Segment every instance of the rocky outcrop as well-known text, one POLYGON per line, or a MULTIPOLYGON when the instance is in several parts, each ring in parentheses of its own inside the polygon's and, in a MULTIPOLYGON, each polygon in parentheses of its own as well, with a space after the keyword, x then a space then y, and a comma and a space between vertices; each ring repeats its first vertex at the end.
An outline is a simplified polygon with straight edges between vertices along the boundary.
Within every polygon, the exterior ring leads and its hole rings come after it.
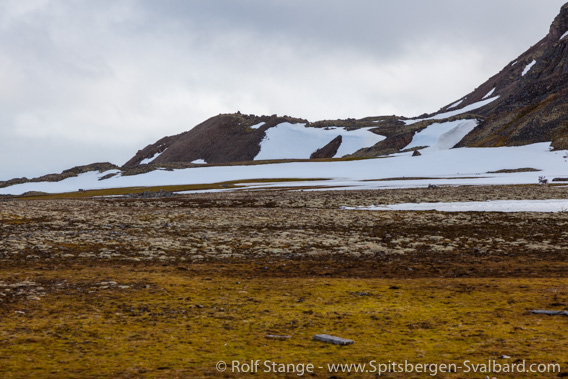
POLYGON ((323 147, 317 150, 311 154, 310 159, 333 158, 336 154, 342 142, 342 137, 343 136, 339 135, 323 147))

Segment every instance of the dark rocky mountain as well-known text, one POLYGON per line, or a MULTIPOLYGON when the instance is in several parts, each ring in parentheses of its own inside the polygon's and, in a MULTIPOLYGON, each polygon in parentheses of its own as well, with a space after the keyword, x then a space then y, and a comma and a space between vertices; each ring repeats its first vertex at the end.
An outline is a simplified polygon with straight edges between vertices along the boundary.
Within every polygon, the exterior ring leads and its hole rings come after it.
MULTIPOLYGON (((302 123, 309 127, 323 128, 330 127, 342 127, 347 130, 372 127, 373 132, 387 137, 382 142, 352 153, 353 157, 370 157, 398 152, 411 142, 414 134, 433 123, 465 118, 479 119, 479 125, 461 140, 455 147, 491 147, 523 145, 540 142, 551 142, 554 149, 568 149, 568 4, 565 4, 552 24, 548 35, 510 63, 500 72, 459 100, 442 108, 437 112, 420 116, 421 121, 413 121, 405 117, 385 116, 360 119, 332 120, 314 122, 290 117, 244 115, 239 113, 216 116, 181 134, 163 138, 139 151, 122 167, 131 169, 150 161, 156 164, 188 163, 198 160, 204 160, 208 163, 221 163, 253 160, 260 150, 260 144, 267 130, 283 122, 302 123), (262 127, 250 128, 263 122, 262 127)), ((310 158, 332 158, 342 143, 343 139, 339 136, 313 151, 310 158)))

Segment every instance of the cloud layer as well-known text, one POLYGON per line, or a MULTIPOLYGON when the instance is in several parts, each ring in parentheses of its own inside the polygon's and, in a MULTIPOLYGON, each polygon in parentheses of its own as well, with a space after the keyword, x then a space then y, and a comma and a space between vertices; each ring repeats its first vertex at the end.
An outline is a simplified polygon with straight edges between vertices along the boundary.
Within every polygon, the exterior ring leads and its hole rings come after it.
POLYGON ((469 92, 545 35, 564 1, 496 0, 475 2, 401 0, 396 2, 364 0, 270 0, 223 1, 219 0, 68 0, 0 0, 0 180, 18 176, 34 176, 100 160, 121 164, 143 146, 163 136, 179 133, 216 114, 237 111, 260 114, 287 114, 312 120, 390 114, 411 116, 436 110, 469 92))

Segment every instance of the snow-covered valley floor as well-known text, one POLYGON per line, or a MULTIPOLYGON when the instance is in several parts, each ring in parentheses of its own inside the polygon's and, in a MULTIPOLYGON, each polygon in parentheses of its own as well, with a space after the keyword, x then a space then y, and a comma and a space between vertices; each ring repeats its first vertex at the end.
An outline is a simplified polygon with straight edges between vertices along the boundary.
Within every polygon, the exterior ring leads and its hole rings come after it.
POLYGON ((95 189, 202 184, 244 180, 264 179, 262 183, 248 183, 245 188, 251 190, 284 187, 306 187, 326 189, 369 189, 426 187, 431 184, 436 185, 492 185, 537 184, 539 176, 544 176, 550 181, 555 178, 568 177, 568 163, 567 153, 563 151, 550 151, 548 142, 518 147, 484 148, 466 148, 442 150, 425 149, 420 157, 412 157, 410 153, 404 153, 382 158, 348 161, 278 163, 236 166, 208 166, 189 168, 171 171, 158 170, 143 174, 131 176, 121 176, 119 172, 116 176, 103 180, 99 179, 112 172, 90 172, 58 182, 39 182, 19 184, 0 189, 0 194, 18 195, 30 191, 53 193, 73 192, 82 189, 95 189), (301 179, 294 182, 277 182, 267 183, 265 179, 285 179, 288 178, 301 179), (528 168, 536 171, 527 171, 509 172, 514 170, 528 168))

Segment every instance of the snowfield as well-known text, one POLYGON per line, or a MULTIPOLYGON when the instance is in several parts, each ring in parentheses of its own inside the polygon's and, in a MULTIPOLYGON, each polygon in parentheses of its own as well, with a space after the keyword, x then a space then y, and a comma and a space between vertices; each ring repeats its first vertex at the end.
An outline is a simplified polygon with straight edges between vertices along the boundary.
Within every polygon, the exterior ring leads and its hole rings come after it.
POLYGON ((409 203, 386 205, 376 205, 369 207, 343 207, 342 209, 349 210, 394 211, 427 211, 432 210, 446 212, 470 212, 474 211, 479 212, 568 212, 568 200, 564 199, 553 199, 549 200, 500 200, 480 202, 447 202, 431 203, 409 203))
POLYGON ((370 131, 370 128, 366 128, 349 131, 341 127, 319 128, 307 127, 303 124, 282 123, 267 130, 265 139, 261 143, 261 150, 253 160, 294 159, 309 159, 311 154, 318 149, 323 147, 340 135, 342 136, 342 142, 335 156, 333 157, 342 157, 346 155, 351 154, 362 148, 373 146, 375 144, 386 138, 370 131))
POLYGON ((439 120, 448 118, 468 112, 482 107, 498 99, 499 95, 471 104, 459 109, 451 111, 438 114, 427 118, 408 120, 401 120, 407 125, 411 125, 420 121, 429 120, 439 120))
POLYGON ((479 124, 477 120, 458 120, 448 122, 431 124, 426 128, 415 134, 411 143, 402 150, 418 147, 427 146, 427 148, 419 150, 422 153, 427 151, 451 149, 479 124))
MULTIPOLYGON (((189 168, 171 171, 160 170, 133 176, 115 176, 105 180, 98 180, 103 176, 117 171, 83 173, 79 176, 58 182, 25 183, 0 189, 0 194, 21 194, 28 191, 38 191, 50 193, 72 192, 81 189, 98 189, 122 187, 197 184, 204 184, 247 179, 293 178, 302 179, 322 178, 327 180, 316 181, 248 184, 251 189, 268 187, 321 186, 328 189, 362 189, 426 187, 430 184, 443 185, 483 185, 536 184, 540 175, 550 179, 568 176, 568 164, 565 151, 550 152, 550 143, 540 143, 531 145, 518 147, 480 148, 464 148, 444 150, 425 149, 420 157, 412 157, 410 152, 382 158, 348 161, 318 162, 303 162, 264 164, 244 166, 209 166, 189 168), (506 169, 528 168, 542 170, 538 172, 492 173, 488 172, 506 169)), ((450 123, 440 123, 439 127, 450 123)))

